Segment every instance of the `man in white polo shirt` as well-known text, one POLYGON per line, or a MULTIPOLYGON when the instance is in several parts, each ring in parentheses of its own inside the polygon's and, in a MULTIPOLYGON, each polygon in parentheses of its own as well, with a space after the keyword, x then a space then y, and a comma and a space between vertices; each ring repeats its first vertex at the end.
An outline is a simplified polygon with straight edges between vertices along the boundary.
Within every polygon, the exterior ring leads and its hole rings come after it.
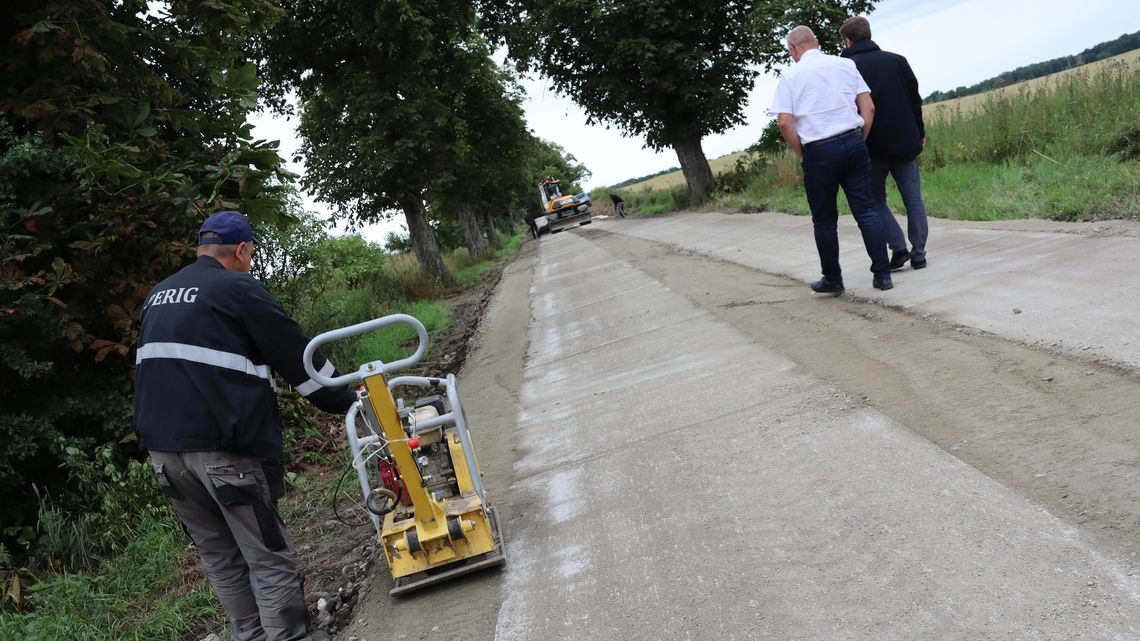
POLYGON ((860 231, 870 260, 875 289, 886 290, 893 288, 885 232, 871 195, 871 163, 864 140, 871 129, 874 108, 869 89, 852 61, 823 53, 813 32, 807 26, 798 26, 787 35, 788 48, 795 63, 781 74, 771 110, 775 115, 783 137, 801 160, 805 190, 812 214, 815 240, 821 263, 822 278, 810 284, 814 292, 837 295, 844 291, 839 255, 836 197, 841 186, 860 231))

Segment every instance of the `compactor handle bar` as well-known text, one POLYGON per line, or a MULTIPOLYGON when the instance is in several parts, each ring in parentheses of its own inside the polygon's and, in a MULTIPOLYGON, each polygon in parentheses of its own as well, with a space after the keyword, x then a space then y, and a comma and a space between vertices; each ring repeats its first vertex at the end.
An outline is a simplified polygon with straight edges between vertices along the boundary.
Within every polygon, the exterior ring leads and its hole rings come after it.
POLYGON ((313 381, 325 387, 339 387, 359 384, 365 376, 381 373, 386 375, 410 366, 418 362, 426 351, 429 341, 427 330, 419 320, 407 314, 394 314, 326 332, 312 338, 304 350, 303 363, 305 370, 313 381), (378 361, 363 364, 356 372, 334 377, 325 376, 315 368, 312 361, 314 354, 320 346, 398 323, 406 324, 414 328, 418 336, 417 350, 409 357, 389 363, 378 361))

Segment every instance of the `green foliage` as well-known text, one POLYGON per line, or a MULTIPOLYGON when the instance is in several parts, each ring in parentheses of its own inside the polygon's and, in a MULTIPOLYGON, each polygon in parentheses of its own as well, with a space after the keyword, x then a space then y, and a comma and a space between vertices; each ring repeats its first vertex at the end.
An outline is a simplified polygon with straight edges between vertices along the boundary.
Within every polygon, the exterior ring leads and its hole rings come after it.
POLYGON ((537 193, 536 189, 539 182, 548 176, 553 175, 560 181, 566 193, 579 193, 581 189, 580 183, 591 176, 590 171, 562 147, 556 143, 543 139, 536 139, 533 151, 534 156, 529 168, 528 200, 537 201, 537 193))
POLYGON ((385 240, 384 246, 385 250, 393 254, 399 254, 411 252, 413 249, 411 242, 410 236, 394 232, 389 232, 385 240))
POLYGON ((494 267, 494 260, 488 260, 486 256, 476 259, 467 254, 459 255, 453 254, 444 258, 454 276, 457 283, 461 285, 472 285, 483 279, 484 275, 494 267))
POLYGON ((295 90, 302 105, 298 130, 307 167, 306 186, 351 221, 365 223, 384 219, 396 211, 403 211, 418 260, 433 277, 445 281, 448 277, 424 210, 424 199, 445 194, 458 181, 456 158, 470 158, 472 129, 465 119, 464 86, 470 73, 479 74, 472 61, 482 59, 473 31, 474 11, 469 5, 420 0, 401 0, 377 5, 311 0, 284 0, 284 16, 260 44, 275 91, 295 90))
MULTIPOLYGON (((288 280, 275 279, 273 292, 281 295, 282 303, 310 335, 366 321, 384 314, 383 310, 393 301, 402 299, 402 294, 385 268, 388 258, 380 247, 356 235, 333 237, 322 232, 309 236, 310 244, 297 244, 291 251, 294 255, 306 257, 304 266, 298 265, 289 275, 288 280)), ((324 351, 338 365, 352 362, 354 348, 350 340, 329 345, 324 351)))
MULTIPOLYGON (((377 360, 388 363, 410 356, 415 351, 417 338, 414 330, 405 324, 400 324, 387 327, 362 335, 355 345, 355 354, 352 362, 357 366, 377 360)), ((453 322, 453 315, 447 306, 439 303, 427 301, 420 301, 388 311, 391 313, 403 313, 413 316, 422 322, 430 335, 446 332, 453 322)))
MULTIPOLYGON (((1140 216, 1140 168, 1130 163, 1121 163, 1112 158, 1063 155, 1058 162, 1033 156, 999 165, 980 163, 955 163, 923 175, 923 188, 928 210, 939 216, 975 220, 1038 218, 1061 220, 1093 220, 1140 216)), ((897 211, 903 211, 901 200, 892 190, 891 205, 897 211)))
POLYGON ((934 169, 952 164, 979 162, 999 163, 1024 156, 1042 154, 1052 157, 1059 155, 1095 156, 1114 152, 1122 134, 1140 120, 1140 75, 1126 65, 1116 65, 1094 74, 1074 72, 1055 86, 1045 85, 1035 89, 1023 88, 1016 92, 999 92, 986 97, 979 110, 972 112, 955 111, 933 118, 927 125, 927 146, 921 157, 924 168, 934 169))
POLYGON ((1140 161, 1140 125, 1135 125, 1131 126, 1125 125, 1117 134, 1108 145, 1108 151, 1119 156, 1123 160, 1127 160, 1140 161))
POLYGON ((585 111, 589 123, 614 124, 628 136, 643 137, 649 149, 675 148, 693 199, 704 199, 713 186, 713 175, 700 144, 708 134, 722 132, 745 121, 744 104, 760 65, 769 70, 788 59, 781 39, 796 24, 813 26, 826 49, 838 52, 838 28, 848 16, 867 12, 876 0, 807 0, 768 2, 737 0, 715 3, 695 3, 684 0, 633 0, 619 3, 572 0, 479 0, 486 30, 507 44, 508 54, 520 69, 536 71, 549 78, 555 90, 575 101, 585 111))
MULTIPOLYGON (((1061 220, 1094 220, 1140 216, 1140 167, 1103 156, 1078 156, 1057 154, 1058 160, 1050 160, 1032 155, 999 165, 979 162, 965 162, 923 171, 923 196, 929 215, 959 220, 992 220, 1038 218, 1061 220)), ((788 158, 782 158, 755 178, 745 190, 721 195, 716 203, 723 208, 750 211, 777 211, 807 215, 810 211, 801 184, 794 181, 780 181, 777 177, 778 167, 786 164, 794 172, 795 158, 789 151, 788 158)), ((888 203, 894 212, 901 214, 906 210, 892 182, 888 180, 888 203)), ((845 201, 840 197, 840 210, 845 212, 845 201)))
POLYGON ((65 446, 63 467, 68 472, 68 485, 84 488, 96 498, 93 502, 71 506, 72 510, 87 520, 91 534, 92 553, 102 553, 114 550, 123 542, 135 537, 140 523, 150 520, 168 521, 171 517, 166 501, 161 494, 151 466, 148 461, 128 456, 129 449, 105 443, 90 453, 74 446, 65 446))
POLYGON ((94 574, 62 573, 32 587, 29 600, 31 608, 28 612, 0 611, 0 638, 36 641, 55 641, 59 639, 83 639, 89 641, 118 641, 124 639, 165 639, 173 641, 183 638, 187 630, 210 620, 220 627, 217 604, 204 581, 200 580, 188 590, 182 589, 183 574, 180 570, 185 552, 186 538, 180 529, 171 522, 144 521, 140 523, 137 535, 120 553, 103 558, 94 574))
MULTIPOLYGON (((660 213, 688 208, 692 203, 690 192, 684 185, 671 188, 652 191, 642 191, 622 192, 622 197, 626 204, 628 217, 642 217, 660 213)), ((609 190, 596 190, 591 193, 591 198, 599 201, 608 200, 609 190)))
POLYGON ((91 569, 93 562, 94 545, 91 540, 90 519, 84 514, 80 514, 75 518, 71 518, 62 510, 54 505, 45 497, 41 503, 37 525, 39 535, 35 547, 36 555, 43 560, 45 566, 57 570, 64 568, 85 571, 91 569))
POLYGON ((217 0, 207 3, 174 3, 167 12, 149 12, 143 3, 72 2, 61 0, 14 0, 6 4, 0 32, 5 93, 0 99, 0 264, 0 397, 5 409, 0 421, 0 531, 10 544, 35 519, 39 506, 30 488, 47 487, 60 503, 99 503, 91 487, 64 485, 59 465, 68 445, 88 451, 103 443, 116 443, 131 430, 129 349, 136 337, 138 307, 153 284, 183 264, 192 253, 191 238, 203 215, 221 206, 239 208, 261 219, 276 210, 279 194, 269 183, 285 178, 275 147, 252 139, 245 117, 256 104, 257 78, 241 50, 242 40, 276 11, 264 0, 217 0))
MULTIPOLYGON (((311 274, 318 269, 318 250, 322 242, 329 238, 330 222, 311 212, 304 212, 296 195, 291 195, 286 206, 286 217, 276 224, 261 226, 257 231, 258 244, 251 272, 277 299, 285 309, 292 310, 297 307, 309 284, 311 274)), ((328 269, 328 263, 319 266, 328 269)))
MULTIPOLYGON (((525 190, 528 186, 528 155, 536 142, 527 130, 522 107, 523 92, 507 69, 495 67, 486 42, 475 36, 454 52, 455 60, 449 64, 453 67, 466 69, 461 78, 458 100, 454 107, 463 117, 456 127, 462 144, 452 164, 453 180, 445 190, 432 196, 450 220, 452 211, 457 215, 468 252, 473 256, 480 256, 488 252, 475 212, 477 208, 485 212, 499 211, 509 218, 513 191, 525 190)), ((492 226, 493 216, 485 217, 485 225, 492 226)), ((488 236, 493 236, 495 230, 487 228, 488 236)), ((441 242, 445 251, 449 245, 441 242)))
POLYGON ((819 41, 820 49, 826 53, 838 55, 844 47, 838 31, 843 22, 851 16, 869 14, 878 0, 779 0, 766 2, 757 2, 752 17, 751 27, 756 36, 753 61, 761 65, 768 72, 793 62, 786 48, 786 36, 795 26, 804 25, 812 29, 819 41))

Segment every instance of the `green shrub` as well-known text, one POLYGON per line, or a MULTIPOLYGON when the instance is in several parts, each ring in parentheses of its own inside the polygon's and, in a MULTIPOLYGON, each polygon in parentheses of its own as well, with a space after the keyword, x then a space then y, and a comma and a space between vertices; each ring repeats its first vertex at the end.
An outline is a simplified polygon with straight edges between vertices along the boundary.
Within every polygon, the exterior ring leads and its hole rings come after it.
POLYGON ((0 279, 0 453, 0 535, 15 553, 24 555, 24 536, 40 509, 31 487, 48 488, 58 501, 98 502, 88 488, 66 484, 61 468, 61 441, 86 448, 118 441, 130 432, 131 345, 136 341, 138 310, 150 287, 193 257, 192 238, 206 211, 238 207, 259 221, 273 216, 281 202, 269 179, 284 172, 274 146, 251 140, 246 117, 256 108, 258 81, 254 64, 246 62, 241 42, 259 30, 277 10, 269 4, 218 0, 209 10, 184 12, 168 17, 106 4, 55 2, 8 3, 4 21, 6 94, 0 100, 0 279), (200 42, 204 32, 216 38, 209 47, 200 42))
POLYGON ((413 253, 391 255, 384 266, 385 284, 391 288, 391 300, 398 301, 411 301, 435 298, 443 294, 445 290, 442 285, 421 269, 413 253))

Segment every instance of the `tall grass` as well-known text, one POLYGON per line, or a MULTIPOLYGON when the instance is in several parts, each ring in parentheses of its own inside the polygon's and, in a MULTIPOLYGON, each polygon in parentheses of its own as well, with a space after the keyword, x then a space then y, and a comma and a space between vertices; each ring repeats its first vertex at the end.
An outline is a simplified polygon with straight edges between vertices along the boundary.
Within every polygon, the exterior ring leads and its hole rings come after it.
POLYGON ((1140 68, 1120 63, 1104 66, 1098 73, 1078 72, 1069 74, 1061 83, 1022 87, 1019 91, 996 92, 983 101, 978 110, 943 112, 927 122, 927 146, 922 156, 923 169, 930 170, 953 164, 980 162, 997 163, 1033 156, 1090 157, 1104 155, 1116 140, 1140 123, 1140 68))
POLYGON ((30 603, 34 614, 11 611, 0 612, 0 638, 29 641, 82 640, 86 641, 157 640, 179 641, 188 630, 209 624, 218 629, 222 624, 217 603, 203 580, 185 586, 182 568, 194 562, 186 548, 186 537, 171 520, 140 522, 140 529, 132 541, 120 552, 102 559, 94 573, 65 572, 35 585, 31 590, 30 603))
MULTIPOLYGON (((627 216, 636 217, 642 217, 664 212, 687 208, 691 203, 687 187, 683 185, 655 191, 643 188, 634 189, 628 188, 612 190, 620 195, 625 202, 627 216)), ((602 188, 591 192, 591 200, 598 203, 609 201, 610 190, 602 188)))
MULTIPOLYGON (((355 344, 355 364, 359 365, 377 360, 389 363, 411 356, 415 350, 417 340, 415 330, 406 324, 396 324, 362 335, 355 344)), ((449 307, 443 304, 431 301, 418 301, 389 312, 408 314, 423 323, 429 335, 445 333, 453 323, 453 315, 449 307)))

